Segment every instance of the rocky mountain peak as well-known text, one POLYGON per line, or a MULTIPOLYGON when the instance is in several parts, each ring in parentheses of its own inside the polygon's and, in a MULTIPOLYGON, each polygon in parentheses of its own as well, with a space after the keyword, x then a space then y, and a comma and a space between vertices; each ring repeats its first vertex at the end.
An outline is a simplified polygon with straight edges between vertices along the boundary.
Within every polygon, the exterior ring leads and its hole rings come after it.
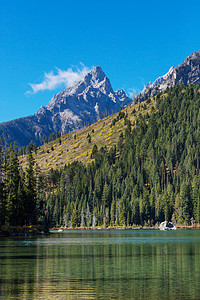
POLYGON ((100 91, 105 94, 109 93, 114 91, 113 90, 110 81, 103 71, 100 66, 98 66, 93 69, 85 75, 83 79, 73 85, 69 87, 68 87, 59 93, 55 95, 54 96, 51 100, 47 106, 47 109, 51 109, 56 105, 60 103, 61 100, 61 103, 63 99, 69 97, 77 97, 83 95, 89 91, 87 90, 95 90, 93 89, 100 91))
POLYGON ((31 140, 38 145, 42 144, 43 136, 49 137, 50 133, 60 130, 62 134, 75 130, 77 130, 96 122, 101 118, 116 112, 130 104, 132 100, 128 98, 125 92, 121 90, 114 92, 112 87, 110 81, 99 65, 89 72, 79 81, 68 87, 54 96, 46 107, 41 106, 37 113, 32 116, 27 117, 0 124, 0 137, 5 137, 8 143, 15 141, 15 140, 20 147, 28 144, 31 140))
POLYGON ((92 77, 92 81, 95 83, 96 83, 103 80, 106 76, 101 67, 99 66, 95 67, 85 76, 88 77, 86 76, 91 77, 92 77))
POLYGON ((85 75, 83 79, 62 91, 54 96, 46 107, 47 108, 42 107, 36 114, 39 119, 41 115, 47 115, 51 114, 53 119, 56 120, 55 129, 59 126, 62 133, 63 133, 73 130, 70 128, 79 129, 86 125, 96 122, 102 115, 105 116, 118 111, 131 103, 131 99, 127 97, 126 93, 122 90, 114 92, 112 87, 110 81, 99 65, 85 75))
POLYGON ((103 71, 99 65, 85 75, 83 79, 54 96, 46 107, 41 109, 37 113, 37 115, 44 112, 44 108, 49 111, 55 115, 56 113, 62 120, 62 133, 66 132, 67 125, 66 120, 69 121, 68 115, 72 116, 71 112, 76 112, 76 123, 84 114, 86 119, 88 119, 88 115, 93 116, 94 120, 98 120, 102 114, 105 116, 111 113, 113 113, 125 107, 131 103, 131 99, 127 97, 126 93, 122 90, 114 92, 112 87, 110 81, 103 71), (65 120, 63 123, 63 116, 65 116, 65 120))
POLYGON ((93 88, 98 89, 102 92, 105 93, 109 92, 113 92, 113 90, 110 81, 103 71, 99 65, 98 67, 96 67, 91 71, 87 74, 85 78, 89 78, 90 79, 89 83, 93 88))
POLYGON ((183 84, 186 86, 192 83, 193 84, 200 84, 200 50, 197 52, 195 52, 190 55, 185 59, 183 63, 182 63, 176 67, 171 67, 168 72, 164 75, 156 79, 153 83, 149 82, 144 88, 142 92, 135 98, 134 102, 141 102, 147 99, 156 95, 160 92, 164 91, 167 87, 169 87, 173 86, 177 84, 183 84))
POLYGON ((182 63, 190 64, 190 63, 199 59, 200 59, 200 50, 197 52, 193 52, 192 54, 185 58, 184 62, 182 63))

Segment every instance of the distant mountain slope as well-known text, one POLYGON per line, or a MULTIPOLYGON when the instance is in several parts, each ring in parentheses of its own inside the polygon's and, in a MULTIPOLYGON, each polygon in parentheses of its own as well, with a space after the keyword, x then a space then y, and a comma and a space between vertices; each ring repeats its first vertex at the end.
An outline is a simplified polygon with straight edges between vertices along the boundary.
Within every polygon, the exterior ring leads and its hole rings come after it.
POLYGON ((145 100, 156 95, 160 92, 164 91, 167 87, 169 87, 173 86, 177 84, 183 84, 187 86, 192 83, 193 84, 200 84, 200 50, 197 52, 195 52, 186 58, 183 63, 182 63, 175 68, 171 67, 167 73, 165 75, 158 78, 153 82, 149 82, 144 88, 142 92, 136 97, 134 101, 135 103, 144 101, 145 100))
POLYGON ((35 115, 14 120, 0 124, 0 137, 5 138, 8 143, 16 141, 18 146, 26 146, 31 140, 38 145, 42 144, 42 139, 44 135, 47 137, 53 132, 60 130, 62 134, 83 128, 83 127, 94 123, 103 117, 107 116, 120 110, 129 105, 131 101, 123 90, 113 91, 110 81, 100 67, 96 67, 91 71, 79 82, 67 88, 54 96, 46 107, 42 106, 35 115))

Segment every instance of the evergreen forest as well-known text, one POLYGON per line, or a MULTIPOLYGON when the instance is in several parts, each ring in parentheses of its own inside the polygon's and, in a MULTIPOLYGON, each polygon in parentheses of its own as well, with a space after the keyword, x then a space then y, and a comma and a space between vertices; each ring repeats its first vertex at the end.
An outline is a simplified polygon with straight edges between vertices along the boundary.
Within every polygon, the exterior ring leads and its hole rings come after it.
MULTIPOLYGON (((126 115, 126 130, 121 134, 117 143, 110 148, 103 146, 99 148, 94 144, 91 156, 92 162, 87 165, 77 161, 59 168, 51 169, 48 173, 40 170, 36 165, 30 148, 27 154, 27 167, 23 169, 19 162, 18 150, 15 144, 9 146, 1 147, 0 152, 0 226, 7 225, 12 226, 38 224, 48 224, 49 228, 61 226, 70 227, 122 226, 143 225, 152 226, 165 220, 172 221, 177 224, 183 224, 188 225, 194 219, 196 224, 200 223, 200 135, 200 87, 196 85, 185 86, 177 85, 156 96, 156 105, 148 112, 139 115, 133 124, 126 115)), ((111 126, 115 126, 116 120, 111 126)))

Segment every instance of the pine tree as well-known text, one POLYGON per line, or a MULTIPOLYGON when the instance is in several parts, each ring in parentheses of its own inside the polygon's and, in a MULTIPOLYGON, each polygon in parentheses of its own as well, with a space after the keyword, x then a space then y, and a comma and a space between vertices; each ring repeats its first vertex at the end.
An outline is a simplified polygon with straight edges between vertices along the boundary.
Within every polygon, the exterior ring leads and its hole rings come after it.
POLYGON ((32 152, 30 152, 27 156, 27 163, 28 165, 26 169, 26 176, 25 180, 26 180, 25 184, 26 192, 26 202, 25 206, 26 222, 27 224, 31 224, 35 222, 36 210, 35 211, 36 205, 36 180, 34 172, 34 167, 35 161, 33 157, 32 152))
POLYGON ((116 207, 114 198, 111 205, 111 212, 110 221, 110 225, 113 226, 115 225, 115 213, 116 207))
POLYGON ((3 174, 3 155, 2 151, 1 138, 0 140, 0 226, 4 224, 5 224, 5 202, 4 191, 3 174))
POLYGON ((104 207, 109 207, 111 203, 111 189, 109 185, 108 186, 107 181, 104 185, 102 196, 102 202, 104 207))
POLYGON ((180 203, 182 211, 182 215, 184 223, 189 224, 190 222, 191 214, 190 216, 191 206, 191 202, 189 186, 186 182, 183 182, 181 186, 180 193, 180 203))
POLYGON ((84 210, 82 206, 81 215, 81 227, 85 227, 85 219, 84 210))
POLYGON ((19 219, 19 213, 20 215, 19 208, 20 204, 19 203, 21 199, 19 199, 18 195, 18 191, 20 180, 19 163, 17 155, 16 146, 11 144, 10 147, 6 148, 5 153, 6 153, 5 166, 5 195, 6 199, 5 210, 6 224, 9 225, 18 225, 19 219))
POLYGON ((78 221, 78 211, 77 207, 78 203, 78 198, 77 200, 74 204, 74 207, 72 213, 71 222, 71 226, 74 228, 78 226, 79 226, 78 221))

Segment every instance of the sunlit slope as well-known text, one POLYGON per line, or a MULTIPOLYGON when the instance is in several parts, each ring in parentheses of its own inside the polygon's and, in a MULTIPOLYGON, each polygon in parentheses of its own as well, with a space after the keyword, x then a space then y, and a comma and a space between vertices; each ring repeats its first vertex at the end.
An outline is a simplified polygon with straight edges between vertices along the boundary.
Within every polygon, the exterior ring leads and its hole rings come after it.
MULTIPOLYGON (((143 114, 149 113, 150 114, 155 105, 155 99, 151 99, 151 101, 148 100, 140 104, 130 106, 125 109, 120 112, 122 113, 116 113, 98 121, 98 122, 88 127, 86 127, 81 130, 72 132, 62 136, 60 140, 58 139, 43 145, 39 147, 35 155, 35 159, 38 166, 42 169, 48 170, 52 168, 57 168, 76 160, 82 161, 84 163, 90 163, 92 160, 91 155, 94 144, 99 148, 105 145, 108 149, 116 144, 117 144, 120 134, 125 131, 128 121, 130 121, 132 128, 135 124, 137 117, 140 113, 143 114), (122 116, 120 120, 120 115, 122 116)), ((21 159, 23 164, 26 164, 26 158, 24 155, 21 159)))

